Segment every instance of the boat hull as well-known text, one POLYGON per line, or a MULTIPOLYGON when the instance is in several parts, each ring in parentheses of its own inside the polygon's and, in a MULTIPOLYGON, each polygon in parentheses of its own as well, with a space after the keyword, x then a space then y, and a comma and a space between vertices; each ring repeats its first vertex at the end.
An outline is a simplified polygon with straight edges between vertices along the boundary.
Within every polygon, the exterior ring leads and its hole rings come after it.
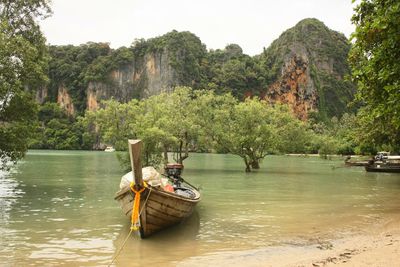
POLYGON ((365 170, 368 172, 387 172, 396 173, 400 173, 400 165, 394 165, 396 166, 390 165, 380 165, 375 164, 371 165, 365 166, 365 170))
POLYGON ((370 162, 368 161, 357 161, 353 162, 347 161, 345 163, 346 166, 366 166, 370 164, 370 162))
MULTIPOLYGON (((141 195, 141 201, 139 209, 140 213, 140 227, 139 231, 142 238, 147 237, 155 233, 171 226, 179 223, 191 215, 196 205, 200 200, 200 193, 194 189, 191 190, 197 195, 193 199, 184 197, 174 193, 168 192, 148 186, 141 195)), ((115 199, 119 202, 124 214, 130 218, 132 213, 133 202, 135 197, 132 191, 128 187, 117 192, 115 199)))

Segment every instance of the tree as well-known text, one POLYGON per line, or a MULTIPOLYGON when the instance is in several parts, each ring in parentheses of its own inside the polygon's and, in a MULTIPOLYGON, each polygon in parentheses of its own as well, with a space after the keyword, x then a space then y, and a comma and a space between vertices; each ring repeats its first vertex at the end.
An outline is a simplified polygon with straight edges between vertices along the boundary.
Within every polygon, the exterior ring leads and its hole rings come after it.
POLYGON ((185 159, 189 157, 189 153, 190 147, 198 134, 198 127, 195 120, 196 114, 194 111, 194 99, 192 88, 184 87, 176 87, 172 93, 164 93, 150 97, 140 102, 141 110, 139 117, 136 123, 138 125, 137 130, 137 136, 143 140, 146 145, 146 139, 148 144, 152 144, 151 153, 159 154, 162 150, 164 163, 168 162, 168 151, 172 151, 174 160, 182 164, 185 159))
POLYGON ((138 101, 134 99, 127 103, 120 103, 114 99, 103 102, 104 107, 96 111, 86 111, 86 126, 90 127, 93 122, 96 126, 92 130, 96 131, 101 137, 100 142, 114 146, 116 150, 127 150, 127 140, 130 139, 137 138, 137 123, 135 123, 138 119, 138 114, 140 114, 139 103, 138 101))
POLYGON ((193 98, 191 89, 184 87, 178 87, 171 93, 164 93, 147 98, 140 101, 136 100, 132 100, 127 103, 120 103, 114 100, 107 101, 103 103, 104 107, 94 112, 88 111, 85 119, 86 127, 96 131, 101 137, 100 141, 114 146, 118 150, 127 150, 126 139, 137 138, 142 139, 144 144, 143 151, 143 161, 145 165, 159 165, 163 159, 165 164, 168 160, 168 151, 174 151, 174 159, 181 164, 189 155, 189 147, 196 138, 198 128, 195 123, 193 108, 193 98), (91 126, 94 122, 95 127, 91 126))
POLYGON ((147 99, 143 100, 139 103, 140 111, 136 122, 137 134, 143 141, 144 145, 143 151, 144 161, 148 165, 159 165, 161 162, 168 163, 168 150, 170 146, 176 142, 176 140, 169 131, 167 131, 166 127, 173 118, 168 118, 169 109, 166 99, 169 95, 163 92, 162 94, 153 96, 147 99))
POLYGON ((0 158, 1 162, 0 169, 6 169, 8 161, 16 162, 18 159, 22 158, 27 149, 29 137, 31 138, 35 124, 37 108, 31 93, 26 89, 33 90, 43 85, 47 80, 46 74, 47 60, 48 62, 45 40, 37 23, 37 19, 44 19, 50 12, 50 8, 47 0, 34 0, 30 1, 18 0, 4 0, 0 2, 0 158))
POLYGON ((212 91, 197 91, 193 106, 195 107, 194 112, 197 116, 195 117, 199 130, 199 141, 203 143, 203 147, 210 148, 215 148, 218 152, 235 154, 242 158, 245 164, 245 171, 249 172, 253 169, 258 169, 261 161, 267 154, 278 152, 304 152, 311 139, 311 131, 307 129, 305 123, 295 118, 287 106, 279 105, 271 105, 265 101, 255 98, 251 99, 247 98, 244 102, 240 102, 230 94, 217 95, 212 91))
POLYGON ((275 148, 276 144, 276 132, 269 120, 269 107, 267 103, 256 98, 252 99, 246 99, 246 101, 238 103, 231 95, 216 96, 215 101, 210 95, 206 95, 202 98, 203 108, 206 111, 210 107, 212 112, 202 112, 199 119, 204 122, 203 126, 206 130, 208 135, 210 135, 215 147, 222 152, 229 153, 240 156, 243 160, 246 166, 245 171, 250 172, 252 167, 259 168, 259 161, 275 148))
POLYGON ((275 105, 274 107, 269 109, 269 118, 270 122, 276 130, 278 136, 276 150, 280 152, 289 153, 307 153, 311 144, 311 142, 314 137, 312 131, 308 128, 306 123, 296 118, 287 105, 275 105))
POLYGON ((357 82, 358 90, 357 97, 363 105, 360 115, 363 122, 363 132, 369 133, 370 142, 373 142, 378 145, 389 144, 395 149, 400 150, 400 93, 400 26, 399 22, 400 18, 400 2, 396 0, 362 0, 355 9, 355 13, 352 18, 352 22, 356 25, 356 29, 352 36, 354 43, 350 52, 349 59, 352 69, 352 79, 357 82))

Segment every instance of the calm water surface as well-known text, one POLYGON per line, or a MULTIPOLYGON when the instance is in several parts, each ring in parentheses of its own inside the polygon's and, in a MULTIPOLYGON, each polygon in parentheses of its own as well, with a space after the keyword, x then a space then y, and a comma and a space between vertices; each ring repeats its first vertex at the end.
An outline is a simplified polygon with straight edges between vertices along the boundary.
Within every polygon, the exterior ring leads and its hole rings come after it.
MULTIPOLYGON (((160 266, 175 266, 192 257, 206 255, 217 252, 249 249, 286 244, 302 245, 317 239, 326 239, 342 237, 377 222, 381 219, 400 212, 400 175, 367 173, 360 167, 344 168, 341 160, 324 160, 312 157, 304 158, 298 157, 268 156, 259 171, 245 175, 243 165, 239 158, 229 155, 193 154, 185 162, 184 177, 202 188, 202 200, 192 217, 182 224, 142 241, 135 237, 130 238, 115 263, 116 266, 143 266, 148 263, 160 266)), ((107 266, 129 232, 129 219, 124 217, 113 197, 118 188, 122 173, 114 153, 61 151, 30 151, 25 160, 9 173, 0 173, 0 266, 107 266)))

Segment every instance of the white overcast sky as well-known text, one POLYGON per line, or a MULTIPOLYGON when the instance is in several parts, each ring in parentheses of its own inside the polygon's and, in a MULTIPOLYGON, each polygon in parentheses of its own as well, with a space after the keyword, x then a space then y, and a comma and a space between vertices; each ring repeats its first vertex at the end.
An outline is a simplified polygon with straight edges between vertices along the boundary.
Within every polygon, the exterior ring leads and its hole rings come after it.
POLYGON ((228 44, 235 43, 241 46, 245 53, 251 55, 259 54, 285 30, 293 26, 299 21, 305 18, 317 18, 330 28, 343 33, 349 37, 354 28, 350 21, 354 6, 349 0, 187 0, 52 0, 53 15, 40 23, 49 44, 60 45, 71 44, 78 45, 89 41, 110 43, 111 47, 129 46, 137 38, 150 38, 162 35, 172 30, 189 31, 198 36, 208 49, 222 49, 228 44))

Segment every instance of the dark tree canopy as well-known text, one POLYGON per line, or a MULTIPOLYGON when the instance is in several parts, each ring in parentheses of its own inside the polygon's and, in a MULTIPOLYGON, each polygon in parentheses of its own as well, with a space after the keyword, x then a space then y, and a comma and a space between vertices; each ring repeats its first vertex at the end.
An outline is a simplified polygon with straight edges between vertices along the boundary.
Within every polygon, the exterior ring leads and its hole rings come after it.
POLYGON ((352 21, 357 26, 352 38, 354 42, 349 58, 352 69, 352 76, 358 87, 358 98, 364 106, 360 113, 363 123, 365 137, 369 142, 381 145, 390 145, 395 151, 400 149, 400 65, 400 2, 397 0, 362 0, 360 4, 356 7, 352 21))
POLYGON ((30 139, 36 116, 36 105, 29 90, 35 89, 42 85, 47 81, 46 72, 48 57, 47 59, 47 49, 45 43, 45 39, 40 30, 37 19, 45 18, 50 12, 48 1, 44 0, 4 0, 0 2, 0 156, 1 162, 0 169, 6 168, 6 162, 10 161, 15 161, 23 156, 27 148, 29 137, 30 139))

